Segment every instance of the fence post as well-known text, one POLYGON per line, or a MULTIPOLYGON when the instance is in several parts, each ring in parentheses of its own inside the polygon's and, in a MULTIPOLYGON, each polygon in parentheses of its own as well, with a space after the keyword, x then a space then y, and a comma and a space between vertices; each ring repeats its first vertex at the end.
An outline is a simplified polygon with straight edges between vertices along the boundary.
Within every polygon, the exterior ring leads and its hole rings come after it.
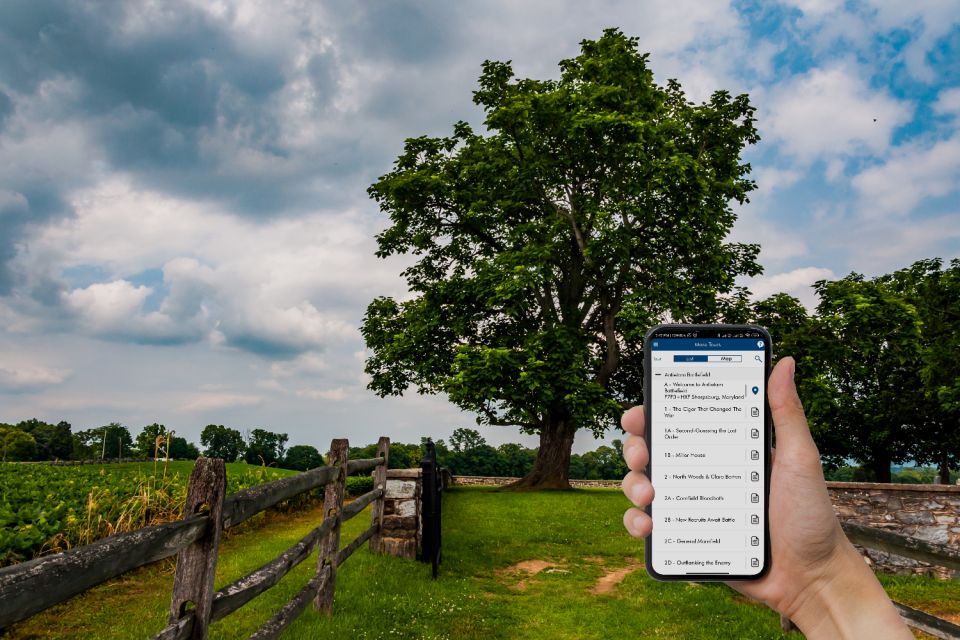
POLYGON ((198 540, 180 551, 177 558, 176 571, 169 613, 169 623, 174 623, 189 614, 191 604, 194 617, 190 638, 197 640, 206 640, 213 599, 215 570, 222 527, 222 514, 226 483, 225 465, 223 459, 199 458, 196 462, 190 477, 184 515, 184 520, 202 512, 208 514, 208 524, 204 535, 198 540))
POLYGON ((386 474, 388 469, 390 441, 388 437, 380 437, 378 443, 376 457, 383 457, 384 461, 381 466, 376 467, 373 476, 374 480, 373 484, 375 489, 380 488, 384 493, 372 504, 371 526, 375 526, 376 530, 369 542, 369 550, 374 553, 382 553, 382 543, 383 535, 382 531, 385 499, 386 495, 386 474))
POLYGON ((336 517, 335 524, 320 542, 318 558, 318 574, 329 564, 330 573, 314 600, 314 608, 332 614, 336 574, 336 560, 339 549, 342 510, 348 460, 348 441, 344 439, 334 439, 331 444, 327 464, 331 466, 339 466, 337 477, 326 485, 324 500, 324 517, 336 517))
POLYGON ((438 574, 441 550, 441 487, 434 443, 428 437, 426 445, 426 451, 421 461, 421 500, 422 504, 421 515, 422 536, 421 541, 421 559, 425 562, 430 562, 432 566, 432 575, 435 580, 438 574))

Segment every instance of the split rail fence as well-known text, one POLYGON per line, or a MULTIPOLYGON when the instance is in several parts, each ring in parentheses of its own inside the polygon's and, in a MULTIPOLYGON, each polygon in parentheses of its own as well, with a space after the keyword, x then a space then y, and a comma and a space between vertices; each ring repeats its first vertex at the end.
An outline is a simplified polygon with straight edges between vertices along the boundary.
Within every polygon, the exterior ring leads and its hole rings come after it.
POLYGON ((224 496, 227 479, 223 460, 199 458, 191 474, 183 519, 108 537, 88 545, 0 569, 0 630, 99 584, 141 566, 179 553, 167 625, 152 640, 206 639, 209 625, 233 612, 274 585, 319 548, 316 572, 303 588, 250 638, 258 639, 275 638, 313 602, 315 609, 332 612, 337 568, 369 539, 371 551, 380 551, 390 439, 381 436, 374 459, 348 460, 348 440, 333 439, 326 466, 224 496), (298 542, 262 567, 214 592, 214 577, 221 533, 276 504, 325 485, 323 521, 298 542), (340 550, 340 524, 358 514, 373 503, 370 527, 340 550), (348 474, 374 470, 374 488, 344 506, 344 484, 348 474))

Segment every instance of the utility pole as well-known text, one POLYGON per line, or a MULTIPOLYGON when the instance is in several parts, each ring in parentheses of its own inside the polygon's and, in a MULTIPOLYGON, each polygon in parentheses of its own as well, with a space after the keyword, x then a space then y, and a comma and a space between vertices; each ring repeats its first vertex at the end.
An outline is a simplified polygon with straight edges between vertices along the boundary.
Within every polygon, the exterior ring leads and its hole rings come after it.
POLYGON ((108 427, 104 425, 103 441, 101 457, 101 461, 103 462, 105 458, 106 441, 107 435, 107 431, 108 427))

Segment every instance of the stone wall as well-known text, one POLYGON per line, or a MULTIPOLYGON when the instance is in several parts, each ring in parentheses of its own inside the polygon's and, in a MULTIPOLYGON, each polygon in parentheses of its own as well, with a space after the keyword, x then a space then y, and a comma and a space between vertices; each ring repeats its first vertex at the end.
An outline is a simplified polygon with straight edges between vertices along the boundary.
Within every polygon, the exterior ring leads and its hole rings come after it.
MULTIPOLYGON (((935 543, 953 546, 960 544, 960 486, 872 483, 828 482, 828 490, 837 515, 843 521, 849 521, 898 533, 935 543)), ((960 573, 876 550, 859 548, 870 564, 881 570, 894 573, 931 575, 945 578, 960 577, 960 573)))
POLYGON ((381 548, 384 553, 405 558, 416 558, 422 535, 422 529, 420 523, 421 495, 421 469, 393 469, 387 471, 387 477, 384 504, 383 533, 381 548))

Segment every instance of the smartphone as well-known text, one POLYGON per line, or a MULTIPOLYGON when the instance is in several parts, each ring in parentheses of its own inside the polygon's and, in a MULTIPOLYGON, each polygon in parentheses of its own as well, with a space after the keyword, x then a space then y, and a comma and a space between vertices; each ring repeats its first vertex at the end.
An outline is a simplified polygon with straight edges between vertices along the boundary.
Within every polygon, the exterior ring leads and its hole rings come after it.
POLYGON ((767 399, 767 382, 771 357, 771 339, 765 328, 749 325, 690 325, 668 324, 652 328, 645 337, 645 388, 646 442, 651 457, 647 470, 656 494, 647 511, 654 525, 645 545, 645 561, 648 574, 657 580, 753 580, 766 574, 771 562, 768 525, 771 420, 767 399))

